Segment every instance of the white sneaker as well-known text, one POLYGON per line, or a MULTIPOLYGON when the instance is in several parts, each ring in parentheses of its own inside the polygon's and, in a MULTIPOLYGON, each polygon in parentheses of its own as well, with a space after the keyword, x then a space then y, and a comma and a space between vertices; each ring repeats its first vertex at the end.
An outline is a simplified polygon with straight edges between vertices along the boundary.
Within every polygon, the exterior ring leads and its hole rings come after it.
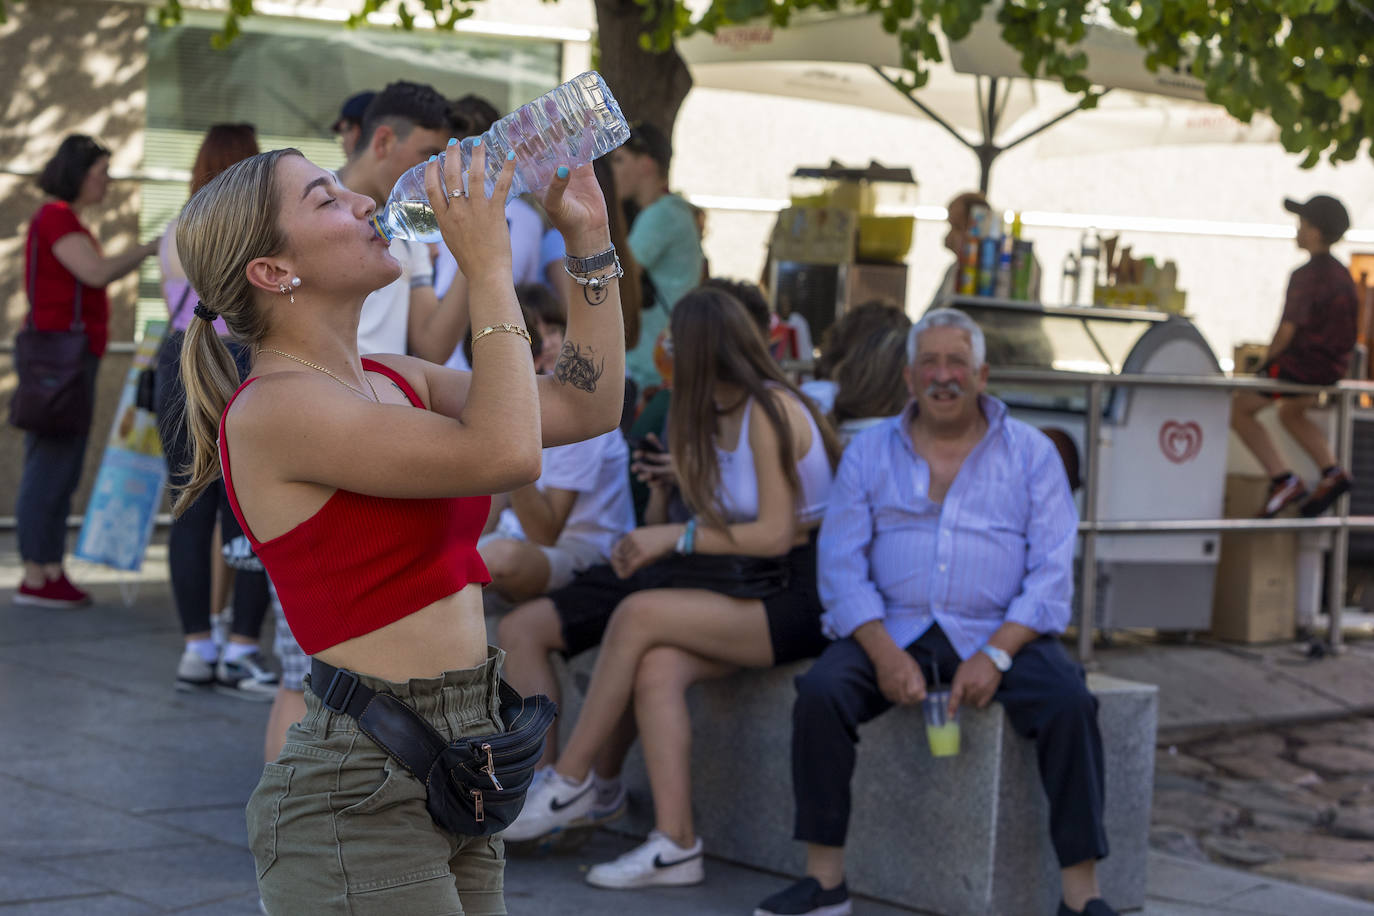
POLYGON ((646 842, 611 862, 597 865, 589 870, 585 880, 592 886, 609 889, 626 889, 656 886, 687 886, 704 882, 703 845, 699 837, 690 849, 683 849, 661 832, 653 831, 646 842))
POLYGON ((195 649, 186 648, 181 657, 177 668, 175 686, 178 691, 189 691, 212 687, 216 681, 216 666, 214 662, 206 662, 195 649))
POLYGON ((502 835, 507 842, 519 842, 531 840, 559 831, 571 826, 586 824, 588 815, 595 801, 595 777, 590 773, 581 784, 570 782, 551 768, 549 774, 533 783, 528 793, 521 813, 502 835))
POLYGON ((596 778, 595 802, 587 817, 596 824, 608 822, 624 815, 627 803, 627 791, 622 780, 618 778, 607 780, 596 778))

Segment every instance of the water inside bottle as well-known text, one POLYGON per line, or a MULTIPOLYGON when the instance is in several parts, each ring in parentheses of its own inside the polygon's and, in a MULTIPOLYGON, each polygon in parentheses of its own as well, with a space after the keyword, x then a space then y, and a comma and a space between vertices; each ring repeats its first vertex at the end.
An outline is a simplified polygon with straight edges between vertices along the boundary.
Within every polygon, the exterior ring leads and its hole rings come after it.
POLYGON ((404 224, 409 230, 406 237, 423 241, 429 237, 438 238, 440 234, 436 216, 428 200, 398 200, 393 205, 398 220, 404 224))

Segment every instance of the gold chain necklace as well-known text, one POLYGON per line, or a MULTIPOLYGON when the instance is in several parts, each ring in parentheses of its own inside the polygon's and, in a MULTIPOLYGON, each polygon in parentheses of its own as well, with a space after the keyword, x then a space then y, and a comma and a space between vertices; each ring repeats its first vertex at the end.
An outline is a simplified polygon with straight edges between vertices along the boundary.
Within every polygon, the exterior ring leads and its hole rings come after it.
MULTIPOLYGON (((325 367, 277 349, 268 347, 258 347, 259 352, 270 352, 282 356, 328 375, 341 385, 363 398, 367 398, 367 393, 348 383, 325 367)), ((373 399, 380 404, 380 398, 364 370, 363 378, 368 387, 372 392, 373 399)))

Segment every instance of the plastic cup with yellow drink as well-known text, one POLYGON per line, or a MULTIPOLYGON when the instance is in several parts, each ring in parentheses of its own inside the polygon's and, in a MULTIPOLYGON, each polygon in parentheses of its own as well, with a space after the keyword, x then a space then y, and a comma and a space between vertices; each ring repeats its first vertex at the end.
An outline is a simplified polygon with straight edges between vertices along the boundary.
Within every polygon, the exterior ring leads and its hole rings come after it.
POLYGON ((960 747, 960 728, 957 709, 952 717, 949 713, 950 693, 947 689, 937 689, 930 690, 923 702, 927 738, 932 757, 948 757, 958 755, 960 747))

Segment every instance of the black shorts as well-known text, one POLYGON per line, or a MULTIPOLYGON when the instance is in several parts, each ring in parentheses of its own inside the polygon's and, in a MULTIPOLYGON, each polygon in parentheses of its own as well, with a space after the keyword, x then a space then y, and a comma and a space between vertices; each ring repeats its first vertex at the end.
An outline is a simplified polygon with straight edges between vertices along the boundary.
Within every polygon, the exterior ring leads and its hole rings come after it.
MULTIPOLYGON (((821 630, 820 617, 823 611, 816 584, 816 543, 814 533, 809 542, 792 549, 783 560, 789 571, 787 585, 761 599, 765 610, 775 665, 817 656, 829 642, 821 630)), ((621 601, 635 592, 661 587, 662 577, 650 566, 625 579, 618 578, 609 565, 598 565, 579 573, 569 585, 549 593, 561 623, 565 656, 572 657, 599 644, 612 614, 621 601)))
MULTIPOLYGON (((1324 382, 1314 382, 1294 377, 1291 373, 1280 368, 1276 365, 1271 365, 1262 372, 1260 376, 1277 380, 1302 384, 1315 384, 1330 385, 1340 380, 1339 378, 1324 382)), ((1295 397, 1310 396, 1302 392, 1294 391, 1276 391, 1267 393, 1274 400, 1295 397)))

